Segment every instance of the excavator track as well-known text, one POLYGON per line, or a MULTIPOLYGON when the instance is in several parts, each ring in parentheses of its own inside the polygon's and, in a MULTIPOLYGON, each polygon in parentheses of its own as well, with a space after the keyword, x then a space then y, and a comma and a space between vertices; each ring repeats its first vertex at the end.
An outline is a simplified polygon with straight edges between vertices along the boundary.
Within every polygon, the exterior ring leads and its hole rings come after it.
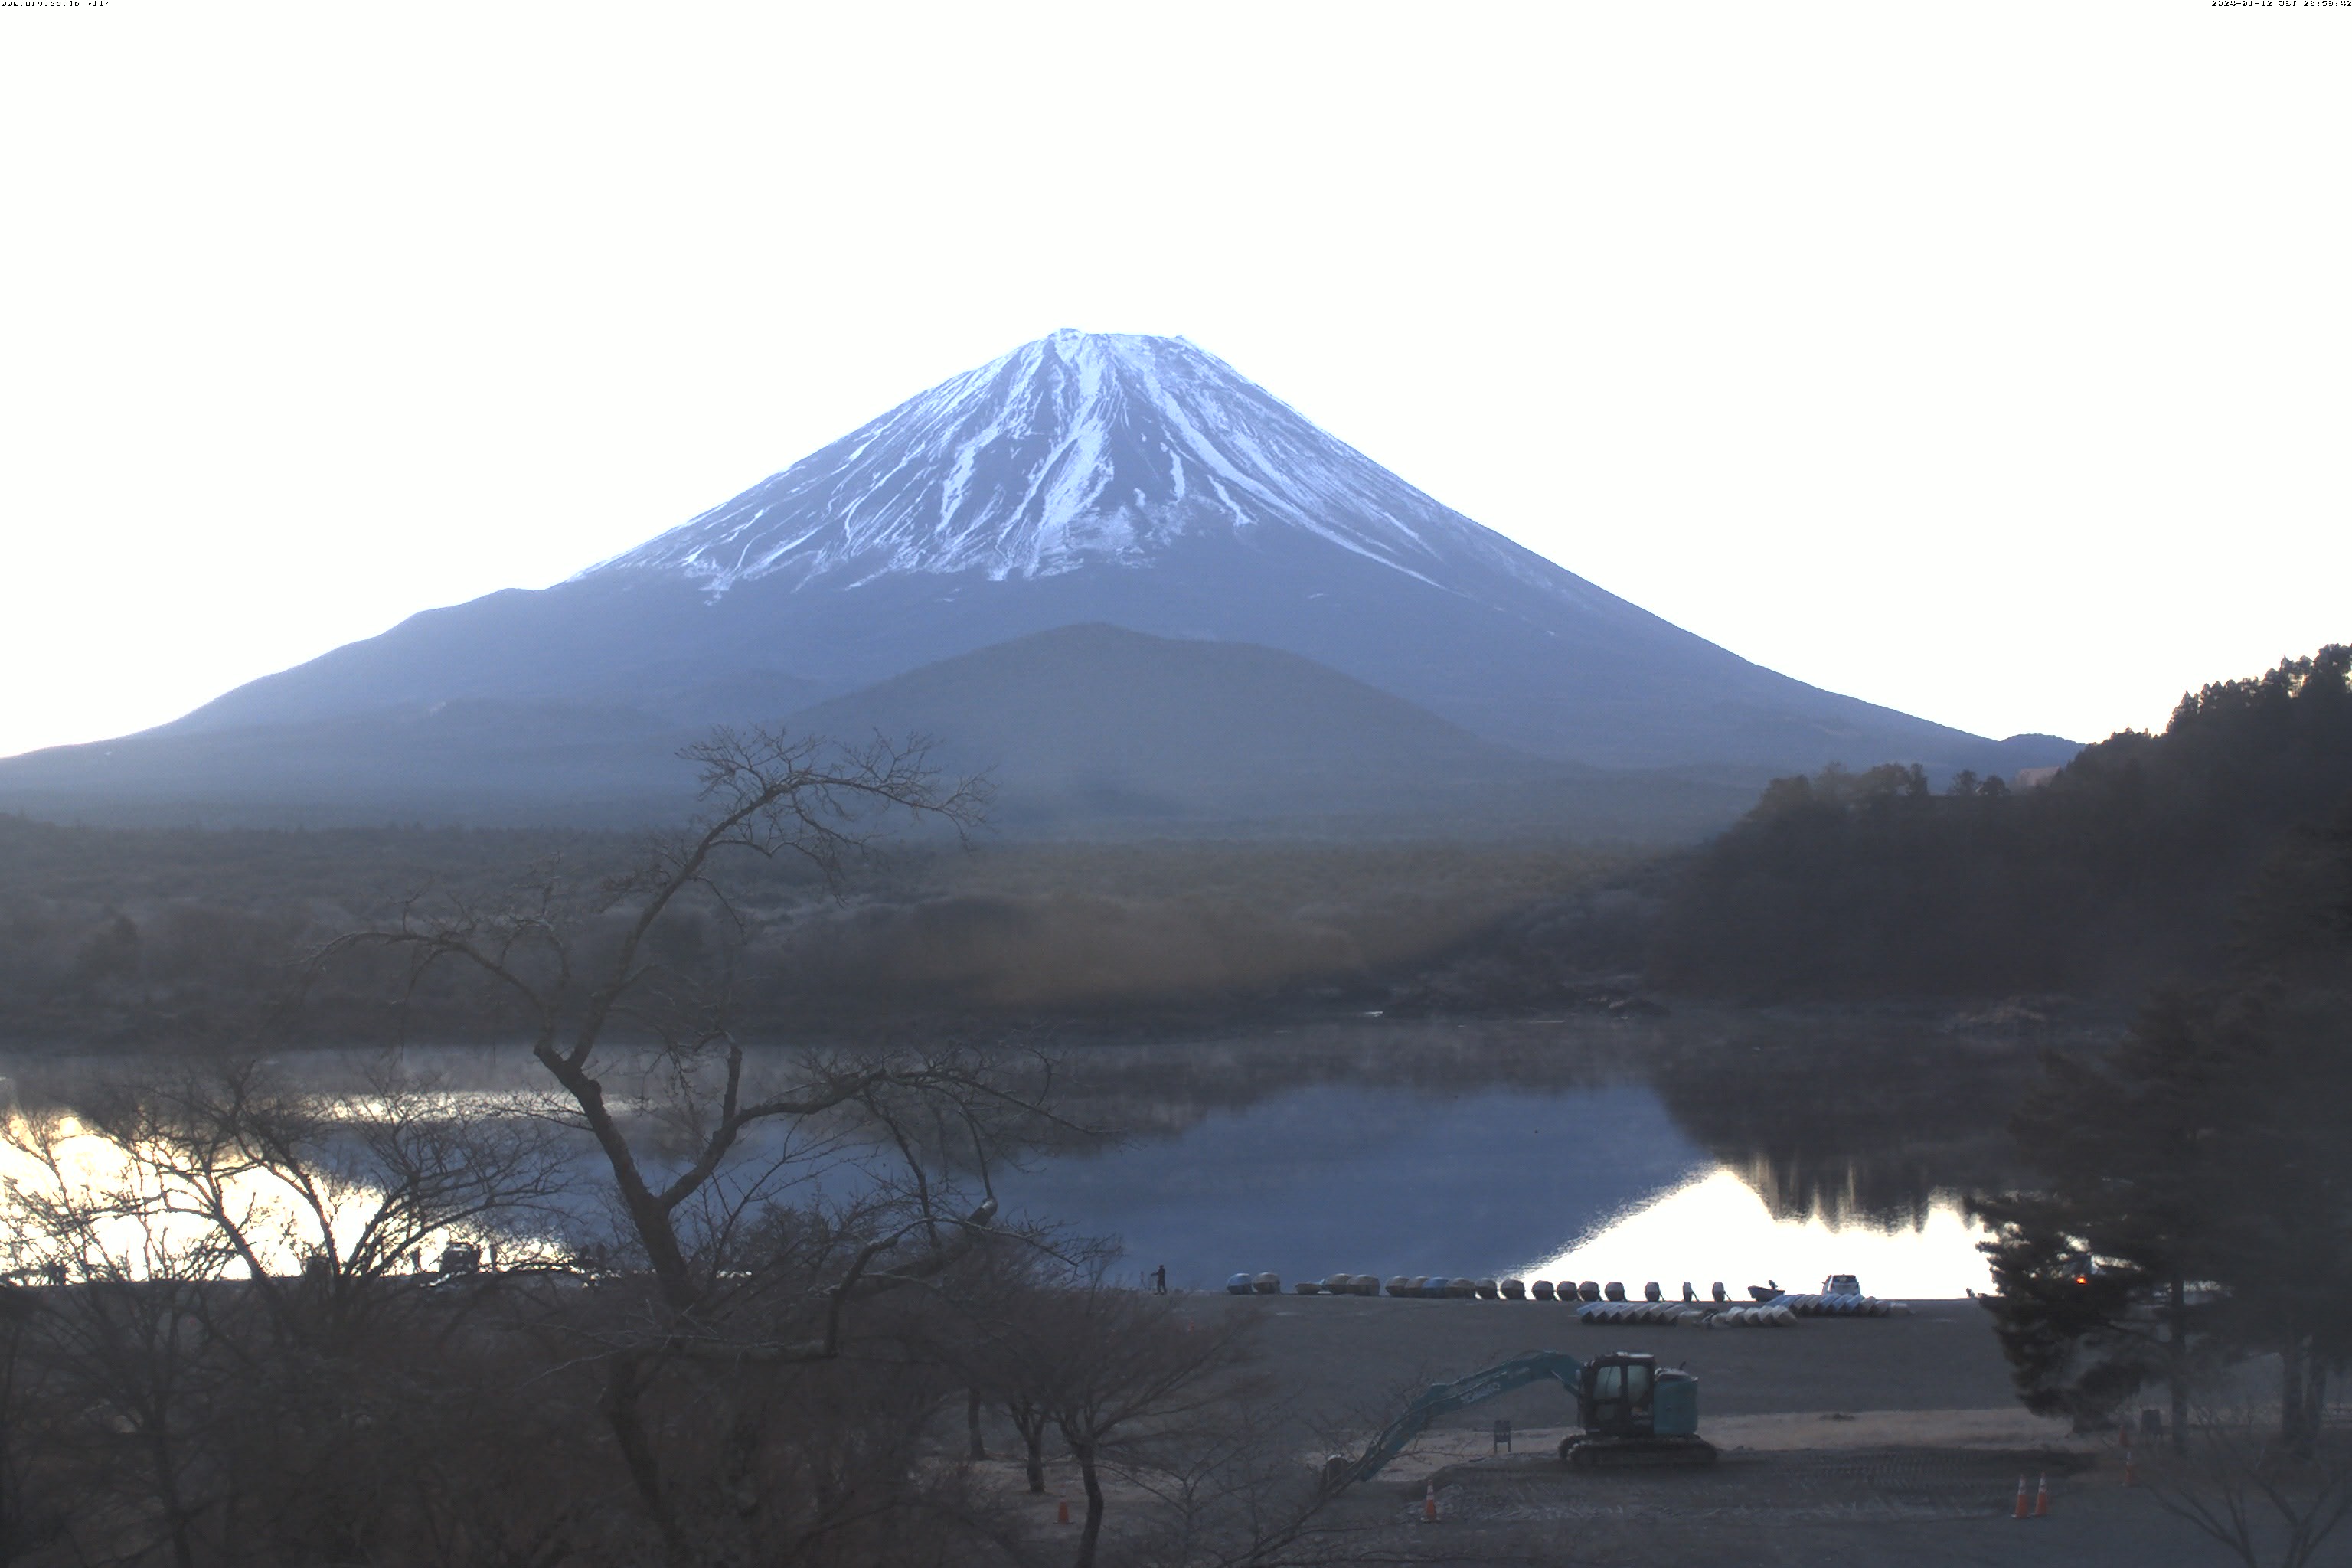
POLYGON ((1640 1437, 1633 1438, 1575 1436, 1562 1441, 1559 1456, 1572 1467, 1583 1469, 1709 1466, 1716 1462, 1718 1451, 1712 1444, 1695 1436, 1640 1437))

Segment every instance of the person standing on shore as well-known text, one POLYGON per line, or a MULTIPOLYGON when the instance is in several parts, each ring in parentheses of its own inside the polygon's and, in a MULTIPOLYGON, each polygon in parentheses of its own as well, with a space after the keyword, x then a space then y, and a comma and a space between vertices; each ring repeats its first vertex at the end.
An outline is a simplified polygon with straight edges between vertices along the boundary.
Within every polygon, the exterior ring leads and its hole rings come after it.
POLYGON ((1154 1278, 1155 1283, 1155 1294, 1165 1296, 1167 1292, 1167 1271, 1164 1263, 1156 1268, 1154 1278))

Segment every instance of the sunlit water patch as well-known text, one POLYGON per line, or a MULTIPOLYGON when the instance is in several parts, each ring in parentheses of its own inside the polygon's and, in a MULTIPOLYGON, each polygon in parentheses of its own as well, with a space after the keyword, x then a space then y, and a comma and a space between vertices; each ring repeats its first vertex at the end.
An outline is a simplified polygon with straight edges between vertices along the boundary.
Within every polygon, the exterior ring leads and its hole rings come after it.
POLYGON ((355 1241, 382 1194, 340 1183, 322 1171, 307 1194, 269 1170, 235 1167, 219 1173, 215 1191, 164 1164, 128 1156, 123 1148, 89 1131, 73 1116, 62 1115, 44 1122, 13 1116, 0 1134, 0 1273, 21 1279, 246 1277, 256 1263, 268 1274, 292 1274, 329 1233, 344 1247, 355 1241), (246 1245, 242 1252, 225 1241, 228 1226, 246 1245))
POLYGON ((1937 1195, 1921 1217, 1882 1226, 1855 1215, 1834 1223, 1823 1215, 1775 1218, 1759 1194, 1728 1167, 1717 1166, 1685 1184, 1654 1195, 1559 1250, 1521 1262, 1509 1270, 1530 1279, 1620 1280, 1636 1296, 1643 1283, 1655 1280, 1672 1299, 1688 1280, 1703 1298, 1721 1280, 1734 1299, 1748 1300, 1747 1287, 1774 1283, 1792 1291, 1814 1291, 1830 1273, 1853 1273, 1869 1293, 1889 1297, 1948 1297, 1990 1286, 1984 1258, 1974 1249, 1985 1233, 1966 1217, 1956 1196, 1937 1195))

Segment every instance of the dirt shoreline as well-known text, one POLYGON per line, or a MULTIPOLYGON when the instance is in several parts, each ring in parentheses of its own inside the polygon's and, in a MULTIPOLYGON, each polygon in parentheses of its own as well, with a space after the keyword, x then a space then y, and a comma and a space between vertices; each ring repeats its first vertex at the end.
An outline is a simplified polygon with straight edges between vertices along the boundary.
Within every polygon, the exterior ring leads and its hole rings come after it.
POLYGON ((1434 1423, 1418 1444, 1374 1480, 1352 1489, 1328 1507, 1328 1525, 1361 1560, 1435 1563, 1719 1564, 1738 1568, 1814 1568, 1822 1563, 1938 1568, 2116 1568, 2222 1563, 2231 1559, 2159 1509, 2145 1488, 2126 1489, 2113 1439, 2078 1436, 2019 1407, 1988 1316, 1972 1300, 1916 1300, 1910 1317, 1801 1321, 1792 1328, 1737 1330, 1583 1325, 1569 1309, 1539 1302, 1192 1295, 1178 1309, 1200 1320, 1255 1319, 1262 1366, 1306 1409, 1341 1414, 1350 1442, 1370 1435, 1429 1382, 1453 1379, 1528 1350, 1648 1352, 1700 1377, 1701 1431, 1722 1450, 1718 1464, 1704 1470, 1573 1472, 1555 1456, 1573 1413, 1558 1385, 1533 1385, 1434 1423), (2018 1480, 2051 1486, 2050 1515, 2020 1522, 2011 1514, 2018 1480), (1511 1452, 1497 1451, 1496 1420, 1511 1421, 1511 1452), (1423 1500, 1434 1493, 1441 1521, 1423 1522, 1423 1500))
MULTIPOLYGON (((1699 1378, 1702 1426, 1727 1417, 1800 1414, 2012 1409, 2016 1401, 1989 1315, 1969 1299, 1915 1300, 1911 1315, 1879 1319, 1802 1319, 1791 1327, 1740 1329, 1586 1324, 1568 1307, 1539 1301, 1284 1296, 1244 1297, 1202 1293, 1185 1298, 1181 1310, 1220 1320, 1236 1317, 1256 1323, 1265 1368, 1319 1407, 1398 1409, 1419 1390, 1532 1350, 1557 1350, 1578 1355, 1617 1350, 1647 1352, 1699 1378)), ((1564 1393, 1555 1385, 1538 1385, 1494 1400, 1445 1424, 1489 1428, 1497 1417, 1532 1427, 1561 1425, 1564 1393)))

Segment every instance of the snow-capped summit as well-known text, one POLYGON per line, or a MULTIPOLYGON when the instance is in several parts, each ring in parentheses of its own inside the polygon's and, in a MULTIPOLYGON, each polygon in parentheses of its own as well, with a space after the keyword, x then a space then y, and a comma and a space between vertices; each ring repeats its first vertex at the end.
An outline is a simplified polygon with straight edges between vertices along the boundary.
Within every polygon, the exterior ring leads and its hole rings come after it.
POLYGON ((1145 569, 1183 539, 1255 530, 1297 530, 1423 582, 1442 583, 1469 561, 1534 582, 1546 575, 1518 551, 1331 437, 1213 355, 1181 338, 1088 333, 1063 329, 929 390, 717 508, 581 575, 646 570, 685 574, 715 596, 745 581, 856 584, 891 573, 982 574, 993 580, 1054 575, 1093 563, 1145 569))

